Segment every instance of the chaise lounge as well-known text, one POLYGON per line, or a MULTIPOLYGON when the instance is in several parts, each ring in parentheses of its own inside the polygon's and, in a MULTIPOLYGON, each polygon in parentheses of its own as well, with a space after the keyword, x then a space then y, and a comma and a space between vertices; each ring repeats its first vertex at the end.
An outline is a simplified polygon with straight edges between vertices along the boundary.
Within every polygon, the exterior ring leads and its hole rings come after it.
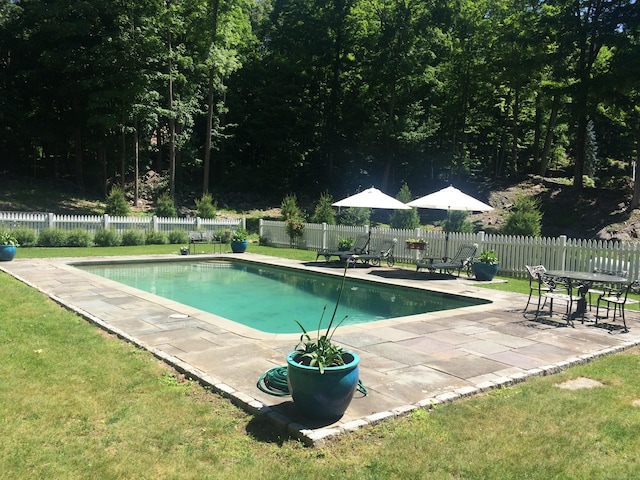
POLYGON ((397 241, 395 240, 384 240, 378 246, 370 248, 370 253, 360 254, 355 255, 354 259, 363 263, 367 263, 373 266, 380 266, 382 260, 386 260, 388 266, 391 267, 395 264, 395 259, 393 253, 397 241))
POLYGON ((447 258, 440 262, 434 262, 433 258, 416 261, 416 273, 422 268, 426 269, 431 273, 437 271, 450 273, 456 270, 458 277, 463 269, 470 271, 473 259, 477 250, 477 244, 471 245, 462 245, 458 251, 453 257, 447 258))

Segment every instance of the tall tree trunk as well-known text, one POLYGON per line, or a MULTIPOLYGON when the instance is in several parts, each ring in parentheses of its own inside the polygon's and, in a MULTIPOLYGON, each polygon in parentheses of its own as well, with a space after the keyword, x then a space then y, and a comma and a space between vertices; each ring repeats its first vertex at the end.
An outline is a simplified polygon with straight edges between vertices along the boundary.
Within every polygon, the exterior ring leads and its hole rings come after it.
POLYGON ((174 109, 173 88, 172 59, 172 41, 171 32, 169 32, 169 90, 168 94, 169 110, 169 172, 170 181, 169 182, 170 196, 175 202, 175 175, 176 171, 175 160, 176 129, 174 109))
POLYGON ((126 160, 126 141, 125 124, 123 119, 121 134, 121 140, 120 169, 120 173, 121 177, 120 184, 123 192, 125 188, 125 172, 126 166, 125 168, 126 160))
POLYGON ((630 206, 631 210, 640 207, 640 181, 638 173, 638 168, 640 168, 640 120, 639 120, 636 127, 636 157, 634 169, 634 191, 632 201, 630 206))
POLYGON ((139 123, 137 117, 134 122, 134 127, 133 138, 134 144, 133 148, 134 152, 134 207, 138 207, 139 203, 139 135, 138 131, 139 123))
POLYGON ((534 131, 534 137, 532 147, 532 165, 537 172, 540 161, 540 153, 541 131, 541 97, 539 92, 536 92, 535 97, 535 108, 534 131))
POLYGON ((558 113, 560 105, 560 94, 555 94, 552 101, 552 109, 550 115, 544 142, 543 150, 541 151, 540 162, 538 173, 542 176, 544 176, 549 166, 549 154, 550 152, 554 134, 555 126, 557 122, 558 113))
MULTIPOLYGON (((214 109, 214 85, 215 75, 214 66, 212 65, 209 70, 208 103, 205 139, 205 147, 203 169, 203 194, 209 193, 209 184, 212 142, 213 117, 214 109)), ((211 49, 213 49, 216 40, 218 21, 219 0, 211 0, 212 16, 212 26, 211 49)))

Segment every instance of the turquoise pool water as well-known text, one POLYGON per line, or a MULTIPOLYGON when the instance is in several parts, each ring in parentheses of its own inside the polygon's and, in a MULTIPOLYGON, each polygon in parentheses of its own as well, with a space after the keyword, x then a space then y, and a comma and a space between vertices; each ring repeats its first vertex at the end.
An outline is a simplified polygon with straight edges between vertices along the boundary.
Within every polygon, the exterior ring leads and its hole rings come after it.
MULTIPOLYGON (((316 330, 324 308, 323 325, 327 325, 332 315, 342 278, 334 276, 245 262, 221 261, 210 261, 85 265, 77 267, 89 272, 162 297, 206 311, 264 332, 275 333, 300 333, 299 328, 294 320, 299 320, 310 333, 316 330)), ((354 324, 489 303, 485 300, 428 291, 378 284, 350 279, 347 273, 344 291, 336 315, 337 321, 348 315, 343 325, 354 324)))

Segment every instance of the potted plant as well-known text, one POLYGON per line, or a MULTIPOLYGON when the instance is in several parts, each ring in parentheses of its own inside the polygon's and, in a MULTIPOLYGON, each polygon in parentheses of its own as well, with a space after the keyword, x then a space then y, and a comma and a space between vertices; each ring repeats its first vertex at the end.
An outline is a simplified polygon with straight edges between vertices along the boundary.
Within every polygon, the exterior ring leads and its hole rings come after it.
POLYGON ((11 261, 14 257, 16 253, 17 248, 19 245, 17 239, 10 232, 6 231, 0 231, 0 261, 11 261))
POLYGON ((423 239, 419 238, 419 239, 410 238, 406 240, 406 247, 409 249, 421 250, 425 250, 427 242, 423 239))
POLYGON ((234 253, 244 253, 246 250, 248 244, 247 239, 247 231, 242 227, 238 227, 231 235, 231 248, 234 253))
POLYGON ((348 237, 342 237, 338 239, 338 250, 341 251, 346 251, 350 250, 353 246, 355 242, 355 239, 348 237))
POLYGON ((499 261, 495 252, 492 250, 483 249, 472 265, 473 272, 477 280, 484 281, 491 281, 497 272, 499 267, 499 261))
POLYGON ((348 407, 358 386, 359 378, 359 357, 355 352, 347 351, 332 342, 332 337, 336 330, 347 317, 336 323, 335 318, 344 287, 348 264, 354 261, 351 257, 345 264, 342 282, 334 310, 326 330, 322 332, 322 320, 327 307, 324 308, 318 326, 317 336, 314 341, 301 323, 296 320, 302 331, 298 345, 287 357, 287 383, 295 405, 301 413, 308 417, 325 420, 340 418, 348 407))

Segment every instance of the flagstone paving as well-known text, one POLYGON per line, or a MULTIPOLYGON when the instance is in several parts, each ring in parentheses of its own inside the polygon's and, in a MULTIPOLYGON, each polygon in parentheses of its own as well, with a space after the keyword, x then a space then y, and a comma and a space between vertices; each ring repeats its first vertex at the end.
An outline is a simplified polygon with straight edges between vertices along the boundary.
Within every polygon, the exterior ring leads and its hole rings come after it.
POLYGON ((152 352, 158 357, 206 384, 254 414, 268 416, 278 428, 283 428, 306 443, 316 445, 336 435, 421 408, 522 381, 531 376, 552 374, 574 365, 640 344, 640 312, 631 310, 628 315, 629 333, 622 333, 620 326, 611 323, 575 322, 573 329, 560 317, 535 319, 533 314, 522 312, 527 296, 483 289, 472 279, 439 277, 406 269, 381 267, 349 269, 348 275, 381 282, 491 299, 491 304, 343 327, 333 336, 336 342, 358 353, 361 359, 360 376, 368 395, 357 392, 348 410, 340 420, 327 424, 301 417, 289 397, 271 396, 256 387, 258 379, 263 372, 285 364, 285 358, 298 341, 298 334, 279 335, 259 332, 211 314, 116 283, 75 268, 73 263, 103 261, 183 261, 237 258, 341 275, 343 270, 322 262, 305 263, 245 253, 241 255, 230 254, 187 256, 166 255, 137 257, 18 259, 0 264, 0 269, 31 285, 90 321, 152 352))

